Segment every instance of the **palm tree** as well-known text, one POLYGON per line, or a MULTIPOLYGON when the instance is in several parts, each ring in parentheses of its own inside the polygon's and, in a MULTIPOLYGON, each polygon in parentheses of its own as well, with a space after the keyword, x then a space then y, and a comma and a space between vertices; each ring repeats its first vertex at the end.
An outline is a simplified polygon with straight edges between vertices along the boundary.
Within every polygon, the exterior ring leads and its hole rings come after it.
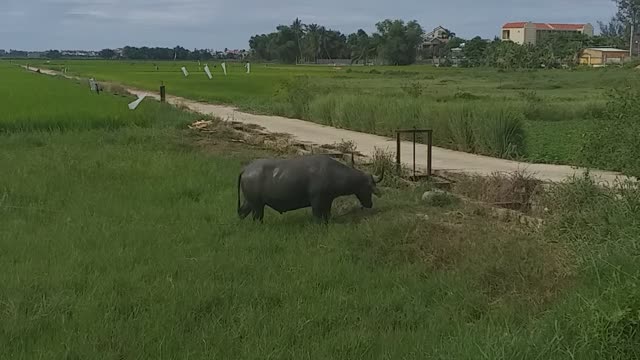
POLYGON ((321 26, 318 31, 319 37, 319 45, 317 51, 317 58, 321 58, 321 54, 323 50, 329 55, 327 50, 326 47, 327 37, 328 37, 326 28, 323 26, 321 26))
POLYGON ((306 36, 308 40, 309 51, 315 63, 317 61, 320 44, 320 26, 317 24, 311 24, 306 27, 306 36))
POLYGON ((299 59, 302 59, 302 54, 301 39, 303 38, 304 34, 304 25, 300 19, 296 18, 293 23, 291 27, 291 29, 295 34, 297 41, 299 55, 299 59))

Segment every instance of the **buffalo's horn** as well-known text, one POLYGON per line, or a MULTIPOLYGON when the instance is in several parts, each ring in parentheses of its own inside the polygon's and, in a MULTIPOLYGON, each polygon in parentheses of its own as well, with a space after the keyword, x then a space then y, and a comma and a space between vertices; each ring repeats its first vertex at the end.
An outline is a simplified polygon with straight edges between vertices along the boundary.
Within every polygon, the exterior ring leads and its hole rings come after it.
POLYGON ((373 175, 373 179, 376 184, 382 182, 384 178, 384 169, 383 169, 380 176, 373 175))

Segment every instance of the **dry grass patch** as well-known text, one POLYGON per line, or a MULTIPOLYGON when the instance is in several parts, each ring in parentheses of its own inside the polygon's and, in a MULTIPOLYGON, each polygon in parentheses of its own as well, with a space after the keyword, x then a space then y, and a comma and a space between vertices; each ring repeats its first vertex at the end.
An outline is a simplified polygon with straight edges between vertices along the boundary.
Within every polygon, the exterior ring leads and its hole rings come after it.
POLYGON ((463 175, 457 176, 456 182, 453 187, 454 192, 466 197, 493 205, 519 211, 527 212, 531 210, 532 200, 540 194, 542 182, 538 180, 530 174, 523 170, 519 170, 509 173, 504 173, 494 172, 491 176, 469 175, 463 175))

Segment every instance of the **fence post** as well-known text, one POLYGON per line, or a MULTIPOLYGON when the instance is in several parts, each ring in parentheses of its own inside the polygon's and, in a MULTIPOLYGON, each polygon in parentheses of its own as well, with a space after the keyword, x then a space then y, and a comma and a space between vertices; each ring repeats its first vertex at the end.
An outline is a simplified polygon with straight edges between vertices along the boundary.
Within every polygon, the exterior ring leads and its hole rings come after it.
POLYGON ((165 86, 163 82, 161 82, 160 91, 160 101, 162 102, 166 102, 166 90, 165 86))
POLYGON ((412 132, 413 136, 413 175, 415 178, 416 174, 416 130, 414 126, 414 131, 412 132))
POLYGON ((401 144, 400 131, 397 131, 396 134, 397 147, 396 152, 397 150, 396 157, 396 162, 398 175, 402 174, 401 173, 401 144))
POLYGON ((427 137, 428 137, 427 141, 428 145, 427 164, 427 176, 431 177, 432 175, 432 156, 433 136, 433 130, 429 130, 427 133, 427 137))

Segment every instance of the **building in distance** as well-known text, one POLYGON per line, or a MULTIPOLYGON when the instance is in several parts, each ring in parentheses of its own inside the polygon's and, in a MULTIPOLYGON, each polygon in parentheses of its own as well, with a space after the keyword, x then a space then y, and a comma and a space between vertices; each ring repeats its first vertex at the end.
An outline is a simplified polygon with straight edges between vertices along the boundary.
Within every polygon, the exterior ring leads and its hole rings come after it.
POLYGON ((509 22, 502 26, 501 40, 506 41, 511 41, 520 45, 527 44, 537 44, 547 36, 552 34, 563 33, 578 33, 586 35, 590 37, 594 35, 594 29, 592 25, 588 23, 582 24, 569 24, 547 23, 519 22, 509 22))

